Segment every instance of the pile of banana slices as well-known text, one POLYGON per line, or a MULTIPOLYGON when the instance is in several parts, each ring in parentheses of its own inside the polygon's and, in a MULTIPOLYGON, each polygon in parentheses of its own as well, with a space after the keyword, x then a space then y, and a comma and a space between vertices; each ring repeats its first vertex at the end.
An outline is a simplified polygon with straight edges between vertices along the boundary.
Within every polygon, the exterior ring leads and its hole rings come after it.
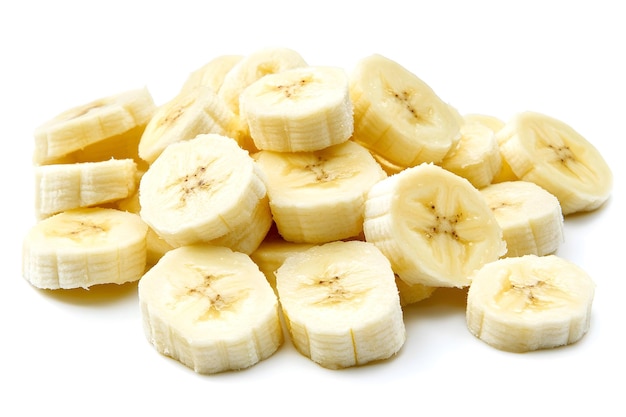
POLYGON ((598 209, 612 192, 612 172, 595 147, 568 125, 543 114, 523 111, 506 122, 485 114, 461 114, 438 96, 426 83, 398 63, 378 54, 363 58, 350 73, 338 67, 308 65, 298 52, 285 48, 265 48, 246 55, 220 55, 190 74, 175 97, 158 106, 146 88, 123 92, 72 108, 38 127, 34 132, 35 224, 23 237, 23 277, 34 287, 53 290, 137 282, 145 336, 155 349, 203 375, 247 368, 274 354, 288 337, 300 354, 328 369, 338 369, 389 359, 399 352, 406 339, 402 308, 428 298, 439 287, 467 288, 467 325, 471 334, 497 349, 523 352, 575 343, 588 331, 595 284, 583 269, 555 255, 563 238, 564 215, 598 209))

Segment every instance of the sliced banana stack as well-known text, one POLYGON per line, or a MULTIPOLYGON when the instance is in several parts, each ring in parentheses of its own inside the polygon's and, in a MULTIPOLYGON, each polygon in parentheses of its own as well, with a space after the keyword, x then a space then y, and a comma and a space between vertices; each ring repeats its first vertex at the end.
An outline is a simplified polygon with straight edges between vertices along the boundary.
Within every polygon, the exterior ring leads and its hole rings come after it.
POLYGON ((439 165, 452 172, 467 179, 477 188, 482 188, 492 183, 493 178, 501 170, 501 157, 499 147, 494 134, 493 130, 479 123, 463 123, 460 128, 461 138, 454 148, 443 158, 439 165))
POLYGON ((35 214, 38 219, 42 219, 66 210, 103 204, 126 198, 135 192, 137 185, 137 164, 131 159, 117 160, 111 159, 106 161, 69 164, 60 164, 36 166, 34 170, 35 182, 35 214))
POLYGON ((201 244, 177 248, 167 252, 160 261, 141 278, 138 288, 143 327, 147 338, 157 351, 178 361, 200 374, 213 374, 225 371, 245 369, 271 356, 284 342, 277 297, 261 272, 248 256, 223 247, 201 244))
POLYGON ((502 154, 514 173, 519 179, 536 183, 558 198, 564 215, 579 212, 595 210, 608 200, 611 194, 613 180, 610 168, 597 149, 588 141, 571 127, 563 122, 548 116, 534 112, 524 112, 515 116, 498 132, 497 137, 502 154))
POLYGON ((191 73, 185 81, 179 93, 184 94, 198 87, 204 86, 212 89, 213 91, 218 92, 222 85, 225 77, 235 65, 243 59, 243 55, 233 55, 228 54, 224 55, 218 55, 202 66, 191 73))
POLYGON ((404 344, 406 336, 402 313, 393 272, 388 260, 374 245, 359 241, 339 241, 313 247, 305 251, 288 257, 276 273, 276 284, 282 308, 292 342, 300 353, 323 367, 335 369, 361 365, 378 360, 388 359, 398 352, 404 344))
POLYGON ((482 195, 469 181, 434 164, 422 164, 415 167, 408 168, 375 184, 368 194, 365 206, 363 230, 366 240, 376 245, 390 261, 394 271, 401 279, 409 284, 419 283, 427 286, 446 287, 465 287, 469 285, 471 273, 486 263, 496 260, 506 252, 506 245, 502 237, 502 230, 482 195))
POLYGON ((589 329, 595 286, 590 276, 578 266, 566 260, 553 255, 543 256, 528 255, 520 257, 506 258, 487 264, 473 275, 467 298, 467 324, 471 333, 491 346, 505 351, 524 352, 561 346, 571 344, 581 339, 589 329))
POLYGON ((265 174, 271 210, 279 233, 285 240, 293 242, 324 243, 356 236, 363 231, 363 214, 366 195, 372 185, 387 176, 365 148, 351 141, 340 144, 319 151, 291 153, 283 152, 261 151, 254 155, 258 165, 265 174))
POLYGON ((146 268, 146 242, 147 226, 138 215, 113 209, 101 208, 82 208, 63 212, 42 220, 30 229, 23 241, 22 256, 22 276, 34 286, 43 289, 60 289, 87 288, 100 284, 121 284, 139 280, 146 268))
POLYGON ((102 141, 112 140, 116 142, 123 141, 126 133, 133 132, 138 127, 143 129, 153 115, 156 108, 152 96, 146 88, 142 88, 124 92, 98 99, 88 103, 68 109, 35 129, 34 135, 35 147, 33 159, 34 163, 39 165, 62 162, 67 162, 67 156, 102 141))
POLYGON ((142 219, 162 238, 169 244, 176 247, 201 242, 210 242, 220 238, 227 242, 243 242, 249 253, 258 246, 269 229, 272 222, 263 174, 248 152, 240 148, 233 139, 215 134, 203 134, 189 140, 171 144, 160 155, 141 178, 139 192, 142 219), (250 243, 246 238, 251 238, 254 242, 250 243))
POLYGON ((536 184, 521 180, 519 181, 509 181, 490 185, 480 190, 494 214, 497 221, 503 231, 503 236, 507 246, 506 256, 520 256, 530 254, 542 256, 555 253, 564 240, 564 221, 559 202, 557 198, 536 184))
POLYGON ((391 163, 404 167, 416 166, 424 162, 439 163, 460 138, 460 117, 453 108, 439 98, 431 87, 397 62, 380 55, 372 55, 359 61, 350 76, 350 93, 354 108, 354 140, 361 144, 391 163))
POLYGON ((349 94, 348 77, 344 70, 336 67, 312 67, 308 66, 284 71, 263 77, 245 89, 240 97, 240 115, 243 121, 247 123, 250 135, 257 149, 284 152, 307 152, 319 150, 347 141, 353 134, 353 109, 349 94))
POLYGON ((181 93, 157 109, 144 131, 138 146, 139 157, 151 164, 169 144, 191 139, 201 134, 212 133, 231 137, 238 141, 238 121, 230 110, 211 88, 203 86, 198 87, 181 93))

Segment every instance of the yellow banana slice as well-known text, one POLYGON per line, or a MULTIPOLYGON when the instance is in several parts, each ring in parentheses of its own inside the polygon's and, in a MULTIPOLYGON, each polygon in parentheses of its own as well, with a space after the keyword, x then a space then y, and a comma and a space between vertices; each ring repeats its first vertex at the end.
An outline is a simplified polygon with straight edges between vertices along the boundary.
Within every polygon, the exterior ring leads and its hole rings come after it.
POLYGON ((362 232, 364 203, 367 193, 372 185, 387 176, 365 148, 351 141, 348 141, 319 151, 290 153, 284 152, 260 151, 254 156, 258 165, 265 174, 272 214, 279 233, 286 240, 293 242, 324 243, 356 236, 362 232))
POLYGON ((88 288, 100 284, 120 284, 139 280, 146 268, 146 241, 147 227, 138 215, 113 209, 99 208, 81 208, 63 212, 42 220, 30 229, 23 241, 22 269, 24 278, 36 287, 46 289, 88 288))
POLYGON ((374 245, 359 241, 339 241, 312 247, 305 251, 288 257, 276 273, 276 285, 284 315, 292 342, 300 353, 326 368, 335 369, 361 365, 377 360, 388 359, 398 352, 404 344, 406 335, 398 293, 389 261, 374 245))
POLYGON ((492 184, 480 190, 494 214, 497 221, 503 231, 503 237, 506 242, 507 250, 505 256, 520 256, 530 254, 542 256, 555 253, 564 240, 564 221, 559 202, 556 197, 534 183, 518 180, 492 184))
POLYGON ((57 163, 59 159, 98 142, 122 135, 138 127, 144 127, 148 122, 156 109, 152 96, 146 88, 141 88, 98 99, 80 106, 68 109, 35 129, 34 135, 35 143, 35 150, 33 158, 35 164, 57 163))
POLYGON ((590 276, 578 266, 562 258, 552 255, 545 256, 528 255, 520 257, 506 258, 487 264, 473 275, 467 298, 467 324, 471 333, 488 344, 498 349, 515 352, 525 352, 571 344, 581 339, 588 332, 595 286, 590 276))
POLYGON ((414 166, 424 162, 439 163, 460 138, 460 117, 453 108, 441 100, 427 84, 397 62, 380 55, 373 55, 360 60, 350 76, 350 93, 354 108, 354 138, 361 144, 391 163, 405 167, 414 166))
POLYGON ((465 179, 434 164, 422 164, 415 167, 408 168, 377 183, 370 190, 366 199, 363 230, 366 240, 376 245, 390 260, 394 271, 401 279, 410 284, 418 283, 429 286, 456 287, 465 287, 469 285, 471 272, 488 262, 498 259, 506 250, 501 229, 481 193, 465 179))
POLYGON ((261 242, 271 225, 271 214, 262 172, 247 152, 240 148, 233 139, 215 134, 203 134, 189 140, 171 144, 160 155, 141 178, 139 189, 140 215, 156 233, 172 246, 180 246, 223 238, 229 242, 239 242, 247 234, 255 235, 257 242, 245 244, 249 251, 261 242), (257 220, 258 216, 266 217, 264 221, 251 223, 251 219, 257 220), (233 233, 243 234, 235 239, 233 233), (265 229, 259 232, 256 227, 265 229), (265 209, 258 207, 264 205, 265 209))
POLYGON ((353 110, 349 92, 347 75, 343 69, 332 67, 303 67, 265 76, 246 88, 240 97, 240 116, 248 125, 250 135, 257 149, 284 152, 314 151, 345 142, 353 135, 353 110))
POLYGON ((558 198, 564 215, 578 212, 595 210, 609 199, 612 189, 613 178, 611 170, 601 154, 589 141, 564 122, 536 112, 524 112, 513 117, 497 135, 502 155, 518 178, 527 181, 536 183, 558 198))
POLYGON ((280 347, 284 339, 280 319, 277 297, 263 275, 247 255, 222 247, 202 244, 177 248, 168 252, 139 281, 138 292, 145 336, 158 352, 175 359, 198 373, 209 374, 248 368, 269 357, 280 347))
POLYGON ((34 170, 35 182, 35 213, 37 218, 41 219, 63 211, 78 208, 98 205, 126 198, 135 192, 137 185, 137 165, 132 159, 119 160, 111 159, 107 161, 36 166, 34 170))
POLYGON ((198 135, 211 133, 231 137, 235 140, 238 140, 237 136, 238 122, 234 115, 210 87, 201 86, 178 95, 168 102, 158 108, 145 129, 138 146, 138 152, 140 157, 149 163, 153 162, 167 146, 173 143, 194 138, 198 135))

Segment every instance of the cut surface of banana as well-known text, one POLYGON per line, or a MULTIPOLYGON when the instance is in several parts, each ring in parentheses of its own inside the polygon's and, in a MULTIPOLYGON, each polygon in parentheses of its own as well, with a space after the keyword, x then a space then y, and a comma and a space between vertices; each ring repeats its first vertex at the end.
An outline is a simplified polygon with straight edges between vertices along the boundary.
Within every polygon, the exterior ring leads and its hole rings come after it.
POLYGON ((286 240, 293 242, 324 243, 356 236, 362 232, 363 212, 366 195, 373 184, 386 177, 385 173, 365 148, 352 141, 348 141, 319 151, 290 153, 284 152, 261 151, 254 155, 255 160, 265 175, 272 214, 279 233, 286 240))
POLYGON ((388 359, 400 350, 406 338, 402 312, 392 270, 388 260, 374 245, 359 241, 339 241, 316 246, 287 258, 276 273, 276 283, 280 301, 291 339, 298 351, 323 367, 335 369, 361 365, 378 360, 388 359))
POLYGON ((238 141, 237 135, 238 123, 235 116, 211 88, 200 86, 178 95, 157 109, 145 129, 138 146, 138 152, 140 157, 149 163, 153 162, 167 146, 173 143, 194 138, 198 135, 212 133, 231 137, 238 141))
POLYGON ((354 108, 354 138, 360 143, 389 162, 404 167, 414 166, 424 162, 439 163, 460 138, 460 117, 451 106, 441 100, 431 88, 414 74, 396 62, 381 55, 375 54, 360 60, 350 75, 350 93, 354 108))
POLYGON ((497 137, 503 157, 519 179, 536 183, 558 198, 564 215, 578 212, 595 210, 607 201, 612 191, 613 179, 611 170, 597 148, 570 126, 561 121, 543 114, 534 112, 524 112, 516 115, 498 132, 497 137))
POLYGON ((314 151, 345 142, 353 135, 353 111, 348 88, 348 77, 343 69, 335 67, 307 66, 265 76, 246 88, 240 96, 240 115, 243 121, 248 124, 249 133, 257 149, 284 152, 314 151))
POLYGON ((523 352, 556 347, 574 343, 582 338, 587 332, 590 326, 592 304, 594 296, 595 286, 590 276, 578 266, 569 261, 554 255, 543 256, 528 255, 520 257, 504 258, 488 264, 475 273, 468 291, 466 320, 468 328, 472 334, 493 347, 506 351, 523 352))
POLYGON ((111 159, 106 161, 68 164, 43 165, 34 167, 35 186, 35 213, 37 218, 41 219, 66 210, 97 205, 127 198, 135 192, 137 185, 137 165, 132 159, 119 160, 111 159))
POLYGON ((376 245, 390 260, 394 271, 401 279, 410 284, 418 283, 429 286, 454 287, 465 287, 469 285, 471 272, 488 262, 498 259, 506 250, 501 229, 482 195, 469 181, 434 164, 422 164, 415 167, 408 168, 379 182, 373 186, 367 196, 363 229, 366 240, 376 245))
POLYGON ((153 115, 156 107, 150 92, 145 88, 140 88, 101 98, 85 104, 67 110, 36 128, 34 132, 35 148, 33 159, 35 164, 44 164, 55 162, 60 158, 96 143, 122 134, 138 127, 145 126, 153 115))
POLYGON ((87 288, 99 284, 120 284, 139 280, 145 271, 146 261, 146 241, 147 227, 138 215, 113 209, 101 208, 82 208, 63 212, 40 221, 31 228, 23 240, 22 269, 23 277, 34 286, 43 289, 58 289, 87 288))
MULTIPOLYGON (((269 205, 263 174, 248 152, 240 148, 236 142, 231 138, 215 134, 202 134, 192 139, 169 145, 154 162, 142 177, 139 185, 140 215, 149 226, 171 246, 181 246, 201 242, 208 242, 238 231, 244 232, 246 224, 251 227, 249 220, 257 215, 270 214, 269 210, 259 210, 259 204, 269 205)), ((269 230, 272 220, 268 217, 267 222, 258 226, 269 230)), ((228 240, 233 241, 232 234, 228 240)))
POLYGON ((211 374, 232 370, 245 369, 271 356, 284 342, 277 297, 262 273, 247 255, 222 247, 205 244, 197 244, 174 249, 168 252, 139 280, 138 291, 144 331, 147 338, 157 351, 180 362, 198 373, 211 374))
POLYGON ((503 231, 503 237, 506 242, 507 248, 506 256, 520 256, 530 254, 542 256, 555 253, 564 240, 564 221, 559 202, 556 197, 534 183, 519 180, 492 184, 480 190, 494 214, 497 221, 503 231))

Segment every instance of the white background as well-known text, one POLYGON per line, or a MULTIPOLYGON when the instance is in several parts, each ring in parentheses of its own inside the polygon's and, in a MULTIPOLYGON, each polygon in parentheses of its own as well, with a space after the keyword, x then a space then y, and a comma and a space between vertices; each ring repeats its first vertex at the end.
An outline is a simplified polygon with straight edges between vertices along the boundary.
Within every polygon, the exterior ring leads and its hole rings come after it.
POLYGON ((555 415, 582 414, 625 415, 625 283, 623 243, 624 235, 624 147, 626 119, 625 45, 626 41, 623 6, 619 1, 467 1, 320 1, 178 2, 119 1, 83 2, 3 2, 0 8, 0 97, 2 190, 3 272, 0 293, 0 382, 3 387, 0 415, 33 415, 37 412, 89 415, 175 413, 179 415, 270 412, 281 415, 408 413, 412 415, 450 415, 454 412, 487 415, 555 415), (203 377, 156 353, 142 333, 135 285, 86 291, 48 292, 35 289, 20 276, 21 238, 33 223, 31 161, 34 128, 65 109, 110 94, 146 85, 159 105, 174 95, 189 73, 219 54, 245 54, 266 46, 286 46, 298 50, 310 64, 341 66, 349 70, 359 58, 377 52, 396 60, 422 78, 444 99, 464 113, 486 113, 505 119, 522 110, 540 111, 565 121, 597 146, 614 170, 615 181, 612 199, 597 212, 565 218, 565 242, 557 254, 584 267, 597 284, 590 332, 579 343, 562 349, 515 355, 492 349, 469 334, 464 323, 464 292, 440 291, 430 300, 405 310, 408 340, 397 358, 379 364, 340 371, 325 370, 297 353, 288 341, 274 356, 245 371, 203 377))

